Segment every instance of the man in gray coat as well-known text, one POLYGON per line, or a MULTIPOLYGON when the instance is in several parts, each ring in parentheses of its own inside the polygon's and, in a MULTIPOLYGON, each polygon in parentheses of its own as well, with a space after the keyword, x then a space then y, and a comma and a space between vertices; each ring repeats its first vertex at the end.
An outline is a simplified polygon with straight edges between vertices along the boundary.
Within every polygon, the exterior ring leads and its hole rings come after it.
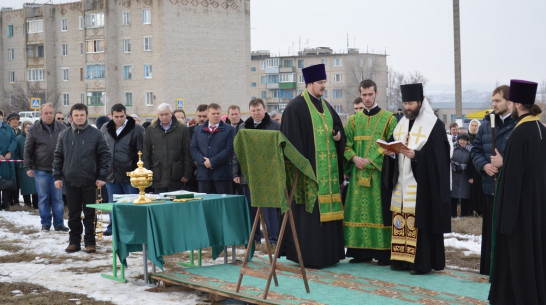
POLYGON ((152 186, 155 193, 174 191, 182 189, 184 183, 188 182, 192 172, 192 159, 189 151, 190 141, 190 135, 187 127, 179 122, 173 115, 172 107, 167 102, 159 105, 157 110, 158 118, 145 131, 142 160, 146 169, 153 171, 153 182, 152 186))
POLYGON ((69 229, 65 226, 63 221, 64 209, 64 203, 62 197, 62 190, 55 188, 52 171, 54 152, 59 134, 68 127, 62 122, 54 119, 53 105, 47 103, 41 106, 40 115, 40 120, 36 121, 30 128, 25 141, 24 150, 24 169, 29 177, 35 177, 36 188, 38 195, 38 205, 42 228, 43 231, 49 231, 52 223, 52 215, 53 217, 53 225, 55 230, 67 232, 69 229))

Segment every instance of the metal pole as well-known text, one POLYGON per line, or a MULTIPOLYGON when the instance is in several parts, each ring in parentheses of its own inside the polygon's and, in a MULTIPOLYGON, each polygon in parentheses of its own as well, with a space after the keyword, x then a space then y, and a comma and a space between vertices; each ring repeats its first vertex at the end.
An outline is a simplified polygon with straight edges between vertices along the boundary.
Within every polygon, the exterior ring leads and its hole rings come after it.
POLYGON ((462 96, 461 73, 461 54, 460 31, 460 25, 459 4, 459 0, 453 0, 453 12, 454 34, 454 48, 455 70, 455 108, 456 118, 462 118, 462 96))

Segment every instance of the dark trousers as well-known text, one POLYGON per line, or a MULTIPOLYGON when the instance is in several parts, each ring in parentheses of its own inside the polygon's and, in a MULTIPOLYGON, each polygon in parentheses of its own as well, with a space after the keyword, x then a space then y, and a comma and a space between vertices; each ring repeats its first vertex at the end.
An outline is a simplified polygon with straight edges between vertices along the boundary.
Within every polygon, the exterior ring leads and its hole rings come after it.
POLYGON ((480 274, 489 275, 490 273, 491 255, 492 247, 491 243, 492 235, 493 207, 494 203, 494 196, 489 195, 485 195, 485 201, 483 213, 482 232, 481 254, 480 261, 480 274))
POLYGON ((472 207, 471 207, 469 199, 459 198, 452 198, 451 201, 451 216, 453 217, 457 217, 457 208, 459 201, 461 205, 461 217, 466 216, 472 216, 472 207))
POLYGON ((221 180, 217 181, 211 180, 206 180, 204 181, 198 181, 198 186, 199 192, 203 193, 212 194, 233 194, 232 185, 232 181, 230 180, 221 180))
POLYGON ((11 191, 7 190, 5 190, 1 192, 2 197, 1 200, 2 209, 9 210, 10 207, 12 202, 12 196, 11 191))
POLYGON ((69 235, 69 244, 81 245, 81 234, 83 233, 83 229, 85 226, 84 242, 85 246, 90 245, 95 245, 95 229, 94 225, 95 215, 95 209, 91 208, 87 208, 87 204, 95 203, 96 199, 96 188, 94 185, 87 187, 71 187, 65 185, 66 195, 68 203, 68 226, 70 230, 69 235), (83 224, 82 223, 81 214, 83 210, 84 215, 83 224))
POLYGON ((38 197, 37 193, 33 193, 35 194, 31 194, 23 195, 24 202, 25 206, 31 206, 35 208, 36 209, 38 209, 38 197))

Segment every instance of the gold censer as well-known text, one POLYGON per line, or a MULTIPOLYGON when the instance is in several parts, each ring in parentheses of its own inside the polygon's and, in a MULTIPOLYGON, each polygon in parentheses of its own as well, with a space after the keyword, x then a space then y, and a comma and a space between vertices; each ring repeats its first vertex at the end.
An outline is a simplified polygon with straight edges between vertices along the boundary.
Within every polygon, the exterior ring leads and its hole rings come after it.
POLYGON ((133 202, 136 204, 140 204, 149 203, 153 201, 145 197, 145 188, 151 186, 153 181, 153 172, 143 167, 143 163, 141 159, 142 152, 138 151, 139 161, 137 162, 138 168, 131 172, 125 173, 130 177, 130 181, 132 186, 139 189, 139 197, 133 202))

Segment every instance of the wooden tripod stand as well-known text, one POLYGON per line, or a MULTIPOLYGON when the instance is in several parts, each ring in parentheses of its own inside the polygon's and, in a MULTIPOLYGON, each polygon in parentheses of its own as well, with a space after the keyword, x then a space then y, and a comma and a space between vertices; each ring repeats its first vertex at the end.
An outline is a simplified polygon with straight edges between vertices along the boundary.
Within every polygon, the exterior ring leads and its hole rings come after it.
MULTIPOLYGON (((280 230, 278 239, 278 243, 272 258, 272 256, 268 237, 267 226, 264 220, 262 209, 262 207, 258 207, 255 219, 252 228, 251 235, 249 239, 249 243, 246 250, 237 285, 236 292, 239 292, 243 276, 246 275, 262 278, 267 280, 263 298, 266 300, 272 279, 273 278, 276 286, 278 286, 278 282, 275 270, 281 270, 294 273, 301 274, 307 293, 310 293, 310 291, 303 262, 298 239, 297 236, 294 220, 291 208, 290 208, 285 212, 280 230), (265 241, 266 243, 270 266, 268 273, 263 272, 253 269, 248 266, 248 260, 249 254, 256 231, 259 219, 263 225, 265 241), (290 221, 290 225, 300 267, 296 268, 277 264, 277 260, 282 243, 288 220, 290 221)), ((295 192, 299 174, 299 172, 297 172, 294 177, 294 181, 289 194, 287 187, 285 190, 285 194, 287 201, 290 207, 295 192)))

